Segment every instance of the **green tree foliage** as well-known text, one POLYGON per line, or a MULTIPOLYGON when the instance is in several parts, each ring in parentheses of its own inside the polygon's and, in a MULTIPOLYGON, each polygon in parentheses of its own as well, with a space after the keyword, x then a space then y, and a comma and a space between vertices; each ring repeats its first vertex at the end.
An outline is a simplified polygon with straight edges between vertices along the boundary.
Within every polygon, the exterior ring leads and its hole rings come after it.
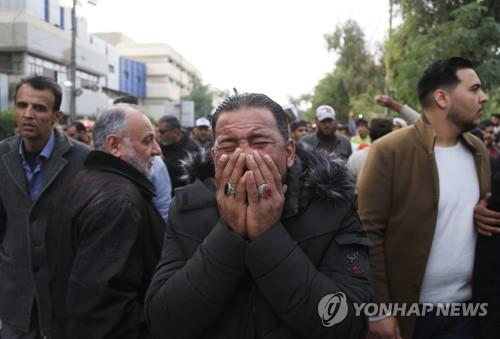
POLYGON ((394 96, 414 107, 418 107, 416 92, 417 82, 424 69, 435 60, 455 56, 461 56, 472 60, 476 66, 476 70, 486 90, 490 95, 489 110, 498 110, 500 79, 500 1, 456 0, 394 0, 395 4, 399 5, 399 10, 403 20, 402 24, 392 32, 385 46, 385 61, 387 66, 390 89, 394 96))
POLYGON ((338 25, 332 34, 326 34, 325 38, 329 51, 335 52, 338 56, 334 70, 321 79, 315 89, 311 99, 311 108, 306 116, 313 117, 314 111, 319 105, 328 104, 335 108, 339 120, 346 122, 348 118, 348 111, 352 108, 366 116, 376 109, 381 110, 372 99, 378 94, 382 93, 384 88, 384 69, 382 65, 376 62, 366 48, 364 34, 359 25, 354 20, 348 20, 342 25, 338 25))
POLYGON ((299 113, 299 117, 300 119, 310 121, 314 120, 314 116, 311 116, 311 110, 310 110, 312 94, 303 94, 296 97, 290 96, 288 97, 288 101, 293 104, 294 104, 297 109, 299 113))
POLYGON ((4 139, 13 135, 14 135, 14 129, 16 125, 15 116, 15 112, 13 111, 2 111, 4 112, 0 112, 0 140, 4 139))
POLYGON ((204 85, 199 78, 193 77, 191 80, 192 88, 190 93, 181 99, 188 101, 193 101, 195 105, 195 120, 201 117, 205 117, 211 114, 213 109, 212 102, 212 94, 210 90, 208 85, 204 85))

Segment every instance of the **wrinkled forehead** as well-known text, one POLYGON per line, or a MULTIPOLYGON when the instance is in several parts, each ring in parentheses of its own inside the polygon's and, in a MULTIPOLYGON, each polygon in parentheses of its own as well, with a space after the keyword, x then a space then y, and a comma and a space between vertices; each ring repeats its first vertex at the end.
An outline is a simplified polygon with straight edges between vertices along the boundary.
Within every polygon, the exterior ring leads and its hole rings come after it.
POLYGON ((266 135, 270 137, 280 135, 276 120, 273 115, 268 109, 262 108, 242 108, 238 110, 221 113, 217 121, 214 133, 216 140, 222 136, 228 136, 243 137, 248 134, 249 135, 258 133, 266 135))
POLYGON ((29 84, 22 84, 19 88, 15 95, 15 101, 23 100, 31 102, 42 102, 47 105, 51 110, 55 102, 55 97, 50 89, 37 89, 33 87, 29 84))
POLYGON ((129 135, 141 138, 151 134, 155 134, 154 128, 147 116, 141 112, 133 109, 129 109, 126 111, 127 117, 126 130, 128 131, 129 135))
POLYGON ((272 112, 268 108, 254 107, 242 107, 242 108, 232 111, 221 112, 217 120, 214 132, 218 135, 222 132, 226 132, 233 128, 245 128, 249 126, 253 126, 272 131, 276 131, 279 132, 278 125, 272 112))

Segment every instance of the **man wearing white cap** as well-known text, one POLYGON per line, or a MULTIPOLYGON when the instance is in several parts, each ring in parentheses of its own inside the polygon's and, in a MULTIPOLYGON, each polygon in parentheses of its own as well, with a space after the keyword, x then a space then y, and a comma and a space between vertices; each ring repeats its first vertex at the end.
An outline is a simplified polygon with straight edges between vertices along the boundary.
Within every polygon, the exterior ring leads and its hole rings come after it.
POLYGON ((203 117, 196 120, 195 123, 194 135, 194 139, 200 146, 206 150, 209 150, 212 146, 211 133, 210 126, 210 122, 207 118, 203 117))
POLYGON ((348 139, 340 135, 336 135, 337 126, 335 110, 331 106, 325 105, 320 105, 316 111, 316 118, 317 132, 314 134, 310 134, 300 139, 313 146, 315 149, 323 149, 329 153, 334 153, 339 157, 345 160, 351 155, 352 151, 351 145, 348 139))

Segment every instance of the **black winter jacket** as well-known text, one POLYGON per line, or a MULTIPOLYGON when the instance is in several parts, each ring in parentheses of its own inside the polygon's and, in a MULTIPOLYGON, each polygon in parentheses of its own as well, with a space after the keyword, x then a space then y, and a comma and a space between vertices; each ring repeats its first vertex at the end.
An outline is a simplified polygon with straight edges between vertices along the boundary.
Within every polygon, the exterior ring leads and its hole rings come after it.
MULTIPOLYGON (((500 234, 494 234, 490 237, 478 235, 476 246, 475 263, 473 281, 473 296, 475 302, 484 303, 488 304, 486 317, 476 317, 476 337, 479 339, 495 339, 499 337, 500 329, 500 257, 499 253, 500 243, 500 234)), ((492 175, 491 184, 491 191, 492 195, 488 202, 488 208, 500 213, 500 158, 498 159, 491 159, 491 171, 492 175)))
POLYGON ((174 193, 176 188, 186 185, 186 182, 182 179, 183 173, 182 160, 191 155, 200 152, 201 148, 197 143, 190 139, 187 133, 182 133, 182 136, 179 142, 167 145, 161 145, 161 151, 171 179, 172 189, 172 196, 174 193))
POLYGON ((352 182, 343 164, 327 155, 299 148, 295 165, 287 174, 288 189, 282 219, 252 242, 233 232, 220 220, 216 203, 214 179, 196 182, 177 191, 170 213, 161 259, 146 297, 146 311, 153 338, 264 338, 269 339, 288 338, 360 338, 365 335, 367 320, 362 316, 356 316, 352 302, 363 303, 372 301, 372 288, 367 257, 367 236, 362 232, 352 199, 352 182))
POLYGON ((47 245, 51 277, 50 287, 53 305, 53 339, 137 339, 149 338, 144 317, 144 303, 145 293, 159 259, 165 227, 164 222, 151 201, 155 189, 146 177, 129 164, 115 157, 100 151, 92 151, 87 158, 83 169, 72 183, 68 195, 51 219, 47 232, 47 245))

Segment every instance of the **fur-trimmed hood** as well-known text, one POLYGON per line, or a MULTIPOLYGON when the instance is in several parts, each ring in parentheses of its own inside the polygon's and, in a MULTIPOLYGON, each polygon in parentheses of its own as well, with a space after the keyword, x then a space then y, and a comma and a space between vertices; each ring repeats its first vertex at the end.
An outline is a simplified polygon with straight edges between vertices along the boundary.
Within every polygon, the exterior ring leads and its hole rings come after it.
MULTIPOLYGON (((348 171, 344 161, 336 156, 321 150, 317 150, 308 144, 303 142, 298 142, 297 146, 295 163, 288 173, 287 182, 291 181, 297 181, 302 196, 305 194, 311 197, 322 199, 347 199, 352 198, 354 192, 355 182, 354 178, 348 171)), ((191 183, 198 179, 203 181, 208 178, 214 177, 215 173, 214 163, 209 150, 202 150, 201 152, 191 153, 182 161, 184 172, 182 179, 187 183, 191 183)))

